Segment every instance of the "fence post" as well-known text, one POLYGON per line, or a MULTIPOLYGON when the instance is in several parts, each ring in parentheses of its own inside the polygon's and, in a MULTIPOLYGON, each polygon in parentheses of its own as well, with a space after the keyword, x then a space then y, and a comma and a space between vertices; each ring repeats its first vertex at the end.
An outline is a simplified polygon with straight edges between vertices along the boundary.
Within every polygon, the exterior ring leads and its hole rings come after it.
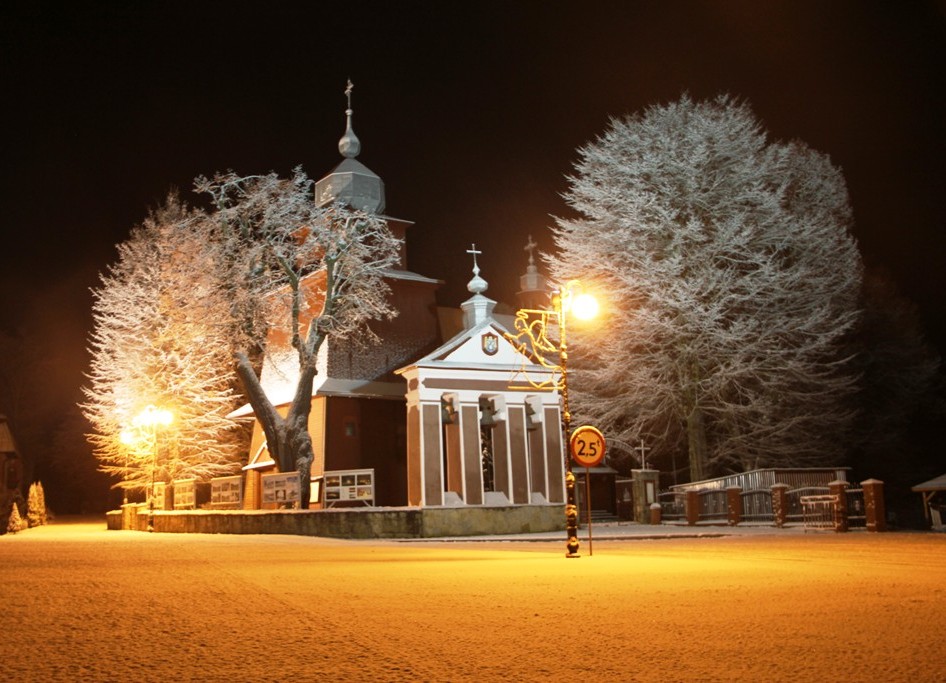
POLYGON ((659 503, 655 502, 650 505, 649 509, 650 517, 650 521, 649 519, 651 525, 660 525, 662 522, 662 509, 659 503))
POLYGON ((837 532, 848 532, 847 506, 847 501, 846 490, 849 485, 848 481, 836 480, 829 483, 828 487, 831 494, 835 496, 834 513, 834 530, 837 532))
POLYGON ((787 492, 789 488, 788 484, 782 483, 776 483, 771 487, 772 501, 772 507, 774 519, 774 523, 777 528, 783 528, 786 522, 788 511, 788 503, 787 492))
POLYGON ((864 498, 866 522, 867 530, 873 532, 881 532, 886 531, 886 524, 884 495, 883 493, 884 485, 882 481, 874 479, 871 479, 861 482, 864 498))
POLYGON ((132 530, 137 529, 137 504, 133 503, 125 503, 121 505, 122 518, 122 530, 132 530))
POLYGON ((732 486, 726 488, 727 512, 727 519, 729 526, 736 526, 740 523, 742 515, 742 496, 741 498, 742 489, 737 486, 732 486))
POLYGON ((699 491, 693 490, 688 490, 686 493, 685 505, 687 524, 691 526, 696 525, 699 519, 699 491))

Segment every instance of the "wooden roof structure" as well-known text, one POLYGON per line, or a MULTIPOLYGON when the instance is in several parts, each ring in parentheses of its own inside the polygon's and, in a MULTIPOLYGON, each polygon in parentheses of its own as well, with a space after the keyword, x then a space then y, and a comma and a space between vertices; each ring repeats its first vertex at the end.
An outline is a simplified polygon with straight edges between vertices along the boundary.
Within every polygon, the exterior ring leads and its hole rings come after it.
POLYGON ((8 424, 8 418, 4 415, 0 414, 0 453, 7 453, 16 454, 18 451, 14 438, 8 424))
POLYGON ((931 515, 931 510, 930 503, 935 494, 941 492, 946 492, 946 474, 944 474, 911 487, 912 491, 920 493, 923 499, 924 507, 924 512, 928 521, 934 522, 934 527, 938 528, 943 526, 943 521, 941 517, 938 520, 933 517, 939 517, 939 515, 931 515))

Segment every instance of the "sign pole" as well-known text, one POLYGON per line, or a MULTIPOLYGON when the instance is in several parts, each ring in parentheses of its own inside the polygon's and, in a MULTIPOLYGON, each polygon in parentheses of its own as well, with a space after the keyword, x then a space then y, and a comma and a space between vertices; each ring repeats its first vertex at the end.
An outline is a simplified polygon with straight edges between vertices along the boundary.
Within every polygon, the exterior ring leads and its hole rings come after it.
POLYGON ((592 527, 591 504, 590 473, 590 468, 585 466, 586 500, 586 505, 588 520, 588 530, 589 542, 588 546, 589 550, 589 556, 593 555, 592 527))
POLYGON ((572 433, 568 443, 571 458, 581 465, 585 467, 586 501, 589 541, 589 555, 593 555, 592 546, 591 493, 590 482, 590 468, 598 465, 604 458, 606 447, 606 442, 602 433, 594 427, 587 425, 578 428, 572 433))

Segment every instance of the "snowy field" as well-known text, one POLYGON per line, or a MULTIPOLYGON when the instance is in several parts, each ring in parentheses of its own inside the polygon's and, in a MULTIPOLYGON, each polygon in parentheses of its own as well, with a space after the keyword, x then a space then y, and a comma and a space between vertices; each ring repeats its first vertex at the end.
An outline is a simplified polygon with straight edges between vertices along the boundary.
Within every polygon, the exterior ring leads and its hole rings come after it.
POLYGON ((492 681, 944 681, 946 669, 946 536, 931 533, 761 534, 721 538, 595 541, 593 557, 565 560, 563 542, 451 542, 344 541, 292 536, 180 535, 106 531, 103 523, 61 523, 0 537, 3 607, 0 611, 4 655, 0 675, 6 681, 492 681))

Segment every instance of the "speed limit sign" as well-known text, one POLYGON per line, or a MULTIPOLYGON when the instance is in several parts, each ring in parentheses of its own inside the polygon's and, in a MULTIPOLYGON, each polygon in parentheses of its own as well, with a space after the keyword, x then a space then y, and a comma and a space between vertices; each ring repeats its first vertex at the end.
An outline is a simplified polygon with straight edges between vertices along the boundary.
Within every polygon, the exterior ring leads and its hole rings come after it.
POLYGON ((606 447, 605 439, 602 433, 594 427, 585 425, 578 428, 572 433, 569 442, 570 453, 573 460, 578 464, 585 467, 593 467, 598 465, 604 458, 606 447))

